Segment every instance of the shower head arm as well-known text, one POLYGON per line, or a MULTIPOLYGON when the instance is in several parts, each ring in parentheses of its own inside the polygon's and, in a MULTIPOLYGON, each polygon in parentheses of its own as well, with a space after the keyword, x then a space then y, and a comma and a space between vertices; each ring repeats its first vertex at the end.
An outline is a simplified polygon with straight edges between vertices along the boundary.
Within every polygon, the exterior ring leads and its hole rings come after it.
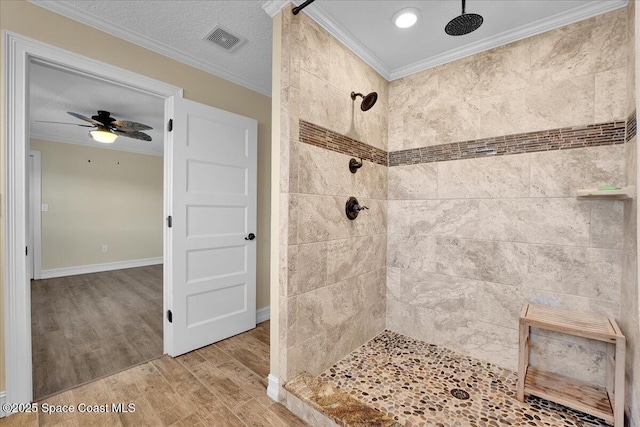
POLYGON ((466 14, 465 13, 465 10, 466 0, 462 0, 462 15, 466 14))
POLYGON ((364 98, 364 95, 360 93, 351 92, 351 99, 355 101, 356 97, 360 96, 360 97, 364 98))

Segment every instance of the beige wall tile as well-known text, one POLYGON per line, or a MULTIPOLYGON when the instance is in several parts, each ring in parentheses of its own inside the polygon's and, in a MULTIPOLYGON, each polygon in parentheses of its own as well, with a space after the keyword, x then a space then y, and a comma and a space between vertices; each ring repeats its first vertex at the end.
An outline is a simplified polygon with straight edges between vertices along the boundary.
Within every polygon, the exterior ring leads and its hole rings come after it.
POLYGON ((328 275, 328 282, 333 283, 371 271, 379 269, 382 266, 386 266, 386 235, 376 235, 333 241, 328 243, 327 269, 328 275))
POLYGON ((436 343, 434 315, 433 311, 411 304, 404 303, 393 299, 388 299, 386 303, 387 305, 387 329, 414 338, 422 340, 429 343, 436 343))
POLYGON ((300 68, 322 79, 327 82, 329 81, 330 45, 332 37, 323 29, 305 14, 298 15, 301 30, 296 34, 297 39, 294 44, 292 54, 300 68))
POLYGON ((521 133, 542 130, 590 124, 594 123, 594 95, 595 79, 592 74, 573 78, 563 81, 543 84, 514 92, 499 94, 477 100, 471 101, 478 109, 481 119, 481 132, 470 138, 461 138, 463 140, 521 133))
POLYGON ((439 165, 434 163, 429 163, 425 164, 420 164, 392 167, 388 168, 389 199, 395 200, 408 199, 433 199, 438 198, 438 169, 439 165))
POLYGON ((577 188, 597 188, 603 185, 616 185, 623 186, 625 181, 624 173, 625 169, 624 160, 625 146, 621 145, 595 147, 535 153, 528 155, 531 159, 531 182, 530 193, 531 197, 575 197, 577 188))
MULTIPOLYGON (((404 221, 407 226, 401 231, 414 235, 451 236, 472 238, 478 235, 479 213, 479 200, 444 200, 408 201, 403 205, 405 209, 398 214, 407 216, 404 221)), ((397 217, 390 217, 389 221, 396 221, 397 217)), ((395 211, 394 215, 399 213, 395 211)))
MULTIPOLYGON (((348 165, 350 157, 336 152, 306 144, 300 144, 299 150, 300 160, 300 182, 299 191, 302 193, 328 195, 335 195, 350 196, 355 194, 357 174, 352 174, 349 170, 348 165)), ((365 168, 362 168, 357 172, 360 173, 365 168)))
POLYGON ((325 286, 327 275, 326 269, 327 263, 327 246, 326 242, 319 243, 296 245, 290 246, 288 252, 288 283, 289 289, 288 296, 293 296, 307 292, 325 286))
POLYGON ((529 196, 530 159, 529 155, 513 155, 515 156, 495 157, 450 161, 438 163, 438 198, 521 198, 529 196))
POLYGON ((625 67, 626 12, 623 8, 618 10, 554 30, 531 38, 531 55, 532 79, 536 82, 540 82, 552 80, 559 81, 620 67, 625 67))
POLYGON ((626 68, 616 68, 595 74, 595 101, 594 122, 598 123, 621 120, 625 120, 627 116, 626 95, 627 91, 626 72, 626 68))
POLYGON ((546 246, 530 245, 529 250, 529 264, 528 273, 523 285, 530 288, 611 301, 619 301, 622 272, 623 255, 621 251, 613 250, 564 246, 546 246))
POLYGON ((505 328, 490 324, 468 317, 433 311, 435 339, 433 343, 451 348, 478 359, 488 361, 509 369, 515 370, 517 365, 517 354, 518 332, 516 328, 505 328))
POLYGON ((624 224, 624 201, 596 200, 593 202, 591 216, 591 246, 601 248, 622 249, 624 246, 623 228, 624 224))
POLYGON ((405 234, 387 234, 387 262, 389 266, 407 269, 435 272, 436 264, 436 236, 428 236, 405 234))
POLYGON ((591 211, 592 205, 591 201, 579 201, 575 199, 548 199, 498 200, 492 200, 488 199, 480 200, 480 210, 479 233, 480 238, 507 241, 566 245, 589 246, 591 211))
POLYGON ((528 248, 526 244, 518 243, 458 239, 445 237, 441 237, 437 239, 436 262, 436 272, 442 274, 453 276, 471 278, 511 285, 522 285, 526 280, 528 268, 528 248))
POLYGON ((631 316, 631 318, 637 322, 640 316, 640 292, 638 288, 638 273, 637 256, 626 252, 623 253, 622 284, 620 294, 620 304, 621 314, 624 316, 631 316))

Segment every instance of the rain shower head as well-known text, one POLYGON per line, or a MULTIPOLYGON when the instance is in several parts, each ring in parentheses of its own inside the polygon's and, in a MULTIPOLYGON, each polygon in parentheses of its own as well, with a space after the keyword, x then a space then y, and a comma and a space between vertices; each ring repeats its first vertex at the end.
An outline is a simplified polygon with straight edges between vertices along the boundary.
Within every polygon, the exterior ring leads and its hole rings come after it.
POLYGON ((359 96, 363 98, 361 105, 361 110, 363 111, 367 111, 373 107, 377 101, 378 95, 376 92, 372 92, 365 96, 360 93, 351 92, 351 99, 355 101, 356 97, 359 96))
POLYGON ((466 35, 478 29, 483 24, 483 17, 480 15, 471 13, 466 15, 465 11, 465 5, 466 1, 462 0, 462 14, 452 19, 445 27, 445 31, 448 35, 455 36, 466 35))

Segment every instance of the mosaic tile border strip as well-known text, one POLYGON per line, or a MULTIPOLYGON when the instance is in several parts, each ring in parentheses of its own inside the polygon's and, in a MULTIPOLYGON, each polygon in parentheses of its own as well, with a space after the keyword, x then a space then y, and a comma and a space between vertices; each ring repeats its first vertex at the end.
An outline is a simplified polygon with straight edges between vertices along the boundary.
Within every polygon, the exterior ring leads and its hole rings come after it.
POLYGON ((338 133, 305 121, 299 120, 299 138, 301 142, 327 149, 332 151, 362 159, 388 167, 388 153, 383 150, 358 141, 338 133))
POLYGON ((626 127, 626 121, 619 121, 592 125, 571 127, 518 134, 445 144, 391 152, 389 154, 389 166, 396 166, 492 156, 498 156, 529 153, 542 151, 563 150, 574 148, 581 148, 625 143, 626 127))
POLYGON ((634 110, 628 118, 627 120, 626 133, 626 140, 627 142, 632 139, 636 135, 637 131, 636 126, 637 122, 636 111, 634 110))
POLYGON ((539 131, 480 139, 388 152, 303 120, 299 121, 300 129, 299 138, 301 142, 370 161, 385 166, 397 166, 446 161, 518 154, 622 144, 632 139, 636 134, 636 110, 624 121, 620 121, 539 131))

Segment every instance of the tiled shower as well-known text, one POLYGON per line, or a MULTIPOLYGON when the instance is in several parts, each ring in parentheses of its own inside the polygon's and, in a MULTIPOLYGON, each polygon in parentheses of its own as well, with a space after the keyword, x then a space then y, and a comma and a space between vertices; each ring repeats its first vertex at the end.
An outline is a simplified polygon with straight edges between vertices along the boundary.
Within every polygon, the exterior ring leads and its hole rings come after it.
MULTIPOLYGON (((640 423, 640 335, 637 280, 636 201, 584 200, 576 198, 576 189, 608 185, 636 185, 634 1, 627 7, 390 82, 383 78, 303 13, 293 16, 286 8, 281 18, 280 120, 280 378, 285 382, 306 371, 316 376, 386 330, 515 371, 518 358, 518 317, 524 304, 528 302, 603 314, 616 318, 627 338, 627 412, 632 422, 640 423), (364 113, 348 94, 378 92, 377 105, 364 113), (345 203, 352 195, 369 208, 352 221, 345 218, 345 203), (348 169, 349 159, 364 159, 364 166, 353 174, 348 169)), ((602 384, 604 348, 585 340, 540 332, 533 335, 532 363, 558 373, 602 384)))

